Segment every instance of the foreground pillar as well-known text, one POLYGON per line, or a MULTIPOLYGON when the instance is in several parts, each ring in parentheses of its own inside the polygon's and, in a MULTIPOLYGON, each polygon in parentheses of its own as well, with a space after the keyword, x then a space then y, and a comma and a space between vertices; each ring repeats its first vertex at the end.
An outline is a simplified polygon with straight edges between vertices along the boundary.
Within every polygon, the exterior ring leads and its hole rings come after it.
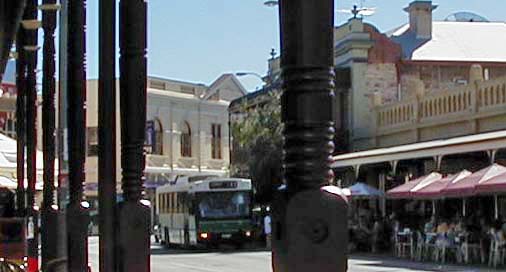
POLYGON ((86 114, 85 110, 86 86, 85 61, 85 31, 86 13, 84 0, 69 0, 68 5, 69 14, 68 21, 69 32, 68 47, 68 81, 67 83, 69 92, 67 97, 68 111, 68 122, 69 172, 69 203, 66 210, 67 221, 68 245, 68 272, 80 272, 87 271, 88 261, 88 241, 87 239, 89 219, 88 211, 89 205, 83 201, 83 183, 85 179, 84 171, 86 140, 86 114))
POLYGON ((279 192, 273 204, 273 267, 275 272, 305 272, 309 271, 328 272, 341 272, 347 270, 347 203, 337 187, 329 186, 334 176, 330 167, 333 149, 334 123, 333 119, 334 103, 333 32, 334 0, 280 0, 281 38, 282 100, 282 120, 284 124, 284 180, 287 186, 285 191, 279 192))
POLYGON ((99 110, 98 122, 99 156, 98 160, 99 164, 98 175, 99 217, 99 237, 100 249, 99 253, 100 271, 117 271, 116 253, 117 247, 115 228, 116 216, 116 121, 116 83, 115 74, 116 68, 115 64, 116 58, 115 28, 116 24, 116 0, 100 0, 99 15, 99 94, 98 98, 99 110))
POLYGON ((23 47, 25 43, 25 30, 20 27, 17 34, 16 41, 16 51, 18 57, 16 61, 16 90, 17 94, 16 103, 16 129, 17 151, 17 178, 16 201, 17 214, 20 218, 25 216, 26 200, 24 183, 25 175, 25 143, 26 105, 25 95, 26 83, 26 62, 25 53, 23 47))
POLYGON ((38 40, 37 34, 38 24, 36 23, 37 17, 37 0, 29 0, 25 10, 24 25, 26 36, 24 48, 27 66, 26 75, 26 142, 27 178, 28 184, 26 192, 27 202, 27 231, 28 253, 28 271, 38 271, 38 209, 35 205, 35 199, 37 172, 36 166, 37 138, 37 129, 36 125, 37 109, 37 98, 36 79, 38 40))
POLYGON ((125 200, 119 204, 118 217, 118 263, 120 272, 145 272, 150 271, 150 208, 141 200, 143 195, 143 173, 145 165, 145 159, 143 153, 143 149, 145 134, 146 112, 146 86, 147 82, 146 53, 147 34, 146 27, 146 21, 147 3, 143 0, 121 0, 120 5, 120 77, 121 144, 122 188, 125 200))
POLYGON ((43 271, 49 270, 54 271, 62 271, 55 269, 63 263, 56 263, 63 258, 62 251, 58 246, 62 244, 61 235, 57 235, 62 231, 59 218, 60 214, 54 200, 55 182, 55 98, 55 41, 54 34, 56 26, 56 15, 57 11, 56 0, 44 0, 40 8, 43 13, 43 19, 42 24, 44 33, 43 54, 43 77, 42 86, 43 106, 42 110, 43 150, 43 197, 41 213, 41 244, 42 248, 41 252, 42 266, 43 271))

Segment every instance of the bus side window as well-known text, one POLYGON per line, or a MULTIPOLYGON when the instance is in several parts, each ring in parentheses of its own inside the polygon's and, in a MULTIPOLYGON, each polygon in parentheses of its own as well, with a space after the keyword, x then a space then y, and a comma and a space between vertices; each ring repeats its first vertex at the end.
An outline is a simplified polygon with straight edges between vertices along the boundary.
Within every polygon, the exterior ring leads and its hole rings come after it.
POLYGON ((175 192, 174 197, 175 213, 180 213, 180 206, 178 200, 178 193, 176 193, 175 192))
POLYGON ((166 194, 167 193, 164 193, 160 195, 161 199, 161 202, 162 212, 165 213, 167 212, 166 194))
POLYGON ((172 199, 172 193, 168 193, 167 197, 168 196, 167 202, 168 204, 168 213, 172 213, 173 212, 172 208, 173 210, 172 199))

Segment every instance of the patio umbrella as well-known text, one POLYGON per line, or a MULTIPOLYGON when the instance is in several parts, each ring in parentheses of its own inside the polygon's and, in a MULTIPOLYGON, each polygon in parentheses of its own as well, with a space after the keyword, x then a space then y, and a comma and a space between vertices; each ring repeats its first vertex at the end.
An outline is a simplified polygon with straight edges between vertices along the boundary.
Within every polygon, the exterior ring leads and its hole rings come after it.
POLYGON ((412 181, 409 181, 388 191, 387 192, 387 198, 400 199, 412 198, 415 194, 418 191, 433 183, 442 179, 442 175, 435 172, 433 172, 428 175, 418 178, 412 181))
MULTIPOLYGON (((432 199, 433 213, 434 215, 436 212, 436 205, 435 200, 443 197, 442 191, 450 184, 456 183, 472 174, 470 171, 464 170, 454 175, 450 175, 442 179, 438 180, 415 192, 414 196, 419 199, 432 199)), ((463 199, 462 212, 463 216, 467 215, 466 214, 466 198, 463 199)))
POLYGON ((476 194, 476 189, 478 185, 483 184, 489 180, 495 177, 506 173, 506 167, 502 166, 498 164, 494 164, 490 166, 474 173, 462 179, 458 182, 449 184, 446 188, 442 190, 442 194, 446 197, 465 197, 472 196, 476 194))
POLYGON ((0 176, 0 187, 6 188, 9 189, 16 189, 17 187, 17 182, 4 176, 0 176))
POLYGON ((479 184, 477 184, 475 188, 475 192, 481 194, 493 194, 502 193, 506 192, 506 172, 505 172, 486 180, 479 184))
POLYGON ((494 195, 494 207, 495 217, 497 220, 498 216, 498 199, 497 194, 506 192, 506 172, 505 172, 478 184, 475 188, 475 192, 478 194, 483 194, 494 195))
POLYGON ((372 198, 383 197, 384 193, 373 187, 361 182, 359 182, 355 184, 354 185, 347 188, 350 192, 351 197, 356 198, 356 197, 361 198, 372 198))
POLYGON ((414 197, 421 199, 438 199, 444 197, 442 191, 450 184, 458 183, 458 182, 472 174, 470 171, 464 170, 456 174, 451 175, 436 181, 422 188, 414 193, 414 197))

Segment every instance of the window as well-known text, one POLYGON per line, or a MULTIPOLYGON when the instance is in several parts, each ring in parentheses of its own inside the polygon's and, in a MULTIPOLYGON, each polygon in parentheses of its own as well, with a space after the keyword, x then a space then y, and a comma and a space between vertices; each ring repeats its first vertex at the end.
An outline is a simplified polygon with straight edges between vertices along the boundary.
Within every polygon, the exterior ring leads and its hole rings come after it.
POLYGON ((161 81, 150 80, 149 85, 149 87, 154 89, 165 90, 166 86, 165 88, 165 82, 161 81))
POLYGON ((98 141, 98 128, 96 127, 88 127, 87 130, 87 156, 98 156, 98 148, 99 150, 98 141))
POLYGON ((221 125, 219 124, 212 124, 211 128, 212 132, 211 147, 212 158, 215 159, 222 159, 221 144, 221 125))
POLYGON ((146 129, 145 142, 144 144, 146 153, 150 154, 163 155, 163 128, 160 120, 157 118, 154 120, 150 120, 146 122, 146 129))
POLYGON ((181 92, 184 93, 191 94, 195 94, 195 89, 194 87, 181 85, 180 88, 181 92))
POLYGON ((181 156, 186 157, 190 157, 192 156, 191 141, 191 130, 190 126, 188 122, 184 122, 182 126, 181 137, 181 156))

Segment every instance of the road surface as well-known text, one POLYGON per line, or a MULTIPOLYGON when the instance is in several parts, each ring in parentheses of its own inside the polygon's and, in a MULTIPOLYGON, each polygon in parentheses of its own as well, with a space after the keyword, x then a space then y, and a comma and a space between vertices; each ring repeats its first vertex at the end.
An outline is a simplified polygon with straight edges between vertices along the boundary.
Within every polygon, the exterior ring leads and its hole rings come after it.
MULTIPOLYGON (((151 268, 151 272, 271 272, 270 263, 270 252, 253 250, 247 251, 239 251, 231 249, 224 249, 216 251, 190 250, 183 250, 165 249, 155 244, 152 245, 151 268)), ((423 264, 389 258, 383 260, 378 258, 370 257, 352 257, 349 262, 349 272, 403 272, 407 271, 412 272, 441 271, 468 272, 487 271, 465 267, 461 267, 443 266, 431 264, 423 264)), ((89 241, 89 247, 90 261, 93 272, 98 272, 98 239, 92 236, 89 241)))

